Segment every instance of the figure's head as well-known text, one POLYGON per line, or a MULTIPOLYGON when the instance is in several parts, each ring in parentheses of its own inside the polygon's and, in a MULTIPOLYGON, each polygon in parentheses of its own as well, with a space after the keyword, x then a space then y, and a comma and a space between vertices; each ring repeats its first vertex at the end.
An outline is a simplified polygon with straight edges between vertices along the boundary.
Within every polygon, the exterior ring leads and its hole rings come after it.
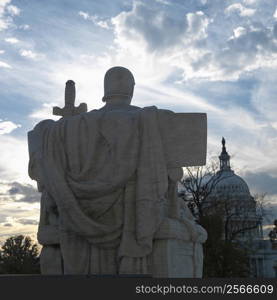
POLYGON ((102 99, 103 102, 114 102, 119 99, 125 103, 131 104, 130 103, 133 96, 135 82, 132 73, 126 68, 117 66, 110 69, 106 72, 104 79, 104 95, 102 99))

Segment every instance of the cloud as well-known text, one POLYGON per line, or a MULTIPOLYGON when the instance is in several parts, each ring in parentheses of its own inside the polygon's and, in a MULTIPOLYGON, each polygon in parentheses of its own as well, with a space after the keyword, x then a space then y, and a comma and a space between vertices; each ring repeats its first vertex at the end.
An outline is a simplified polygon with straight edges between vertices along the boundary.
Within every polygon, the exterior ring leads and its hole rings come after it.
POLYGON ((255 86, 253 90, 251 99, 252 103, 256 110, 260 112, 267 120, 275 130, 277 130, 277 122, 276 118, 277 104, 276 99, 277 91, 277 87, 275 83, 275 78, 277 75, 277 69, 273 70, 271 68, 267 68, 259 71, 256 75, 258 82, 255 86))
POLYGON ((89 13, 81 11, 79 11, 78 15, 82 17, 84 18, 82 19, 88 20, 92 22, 93 22, 93 24, 104 29, 110 29, 110 27, 107 21, 103 20, 102 20, 96 15, 90 15, 89 13))
POLYGON ((28 150, 26 137, 21 139, 13 137, 8 134, 0 135, 0 144, 6 147, 0 147, 0 177, 5 180, 10 181, 31 182, 31 180, 28 176, 28 150))
POLYGON ((165 0, 155 0, 155 1, 164 5, 171 5, 171 3, 165 0))
POLYGON ((4 213, 3 215, 3 211, 0 215, 0 223, 6 223, 7 219, 7 217, 4 213))
POLYGON ((235 3, 229 6, 225 9, 225 13, 228 14, 236 12, 242 17, 249 17, 254 15, 256 11, 255 9, 249 8, 244 7, 241 3, 235 3))
POLYGON ((276 9, 273 16, 276 20, 277 18, 277 7, 276 9))
MULTIPOLYGON (((273 175, 268 172, 258 172, 248 171, 243 174, 243 177, 245 180, 249 185, 252 191, 252 193, 258 193, 262 194, 265 193, 268 195, 277 195, 277 187, 276 183, 277 179, 276 176, 273 175)), ((276 170, 273 174, 275 173, 276 175, 276 170)))
POLYGON ((19 40, 17 38, 11 37, 9 38, 5 38, 5 40, 7 43, 14 44, 19 43, 19 40))
POLYGON ((38 225, 39 222, 36 220, 30 219, 26 219, 22 218, 24 219, 18 219, 17 222, 23 225, 38 225))
POLYGON ((23 235, 31 235, 36 241, 37 223, 36 218, 38 218, 39 214, 38 210, 33 208, 30 210, 21 210, 15 207, 12 210, 8 205, 4 205, 0 203, 0 207, 2 212, 5 217, 6 221, 4 222, 0 222, 0 245, 7 238, 11 236, 22 234, 23 235), (9 217, 12 215, 14 217, 9 217))
POLYGON ((12 66, 5 62, 1 61, 0 62, 0 68, 4 68, 11 69, 12 67, 12 66))
POLYGON ((26 24, 22 24, 24 25, 20 25, 19 28, 25 30, 29 30, 30 29, 30 25, 26 24))
POLYGON ((1 0, 0 3, 0 31, 5 30, 7 27, 8 29, 9 23, 10 25, 10 21, 9 19, 5 17, 4 12, 5 14, 5 10, 7 6, 7 4, 12 0, 1 0))
POLYGON ((11 0, 1 0, 0 3, 0 31, 4 31, 5 30, 13 24, 13 17, 19 15, 20 13, 20 9, 14 5, 9 5, 10 2, 11 4, 11 0))
POLYGON ((48 119, 52 118, 50 119, 58 120, 60 117, 52 115, 51 115, 54 106, 57 106, 57 103, 53 103, 55 102, 51 103, 44 103, 42 104, 42 108, 38 110, 33 111, 29 116, 29 117, 40 121, 41 120, 48 119))
MULTIPOLYGON (((260 68, 269 67, 274 68, 276 65, 277 46, 273 30, 260 23, 250 25, 240 26, 233 29, 233 34, 225 43, 224 47, 215 49, 212 51, 208 52, 204 60, 199 59, 196 65, 200 70, 199 75, 209 80, 237 80, 242 74, 257 70, 260 68)), ((192 74, 197 77, 197 69, 194 67, 192 74)))
POLYGON ((202 11, 198 10, 194 12, 190 12, 176 15, 176 11, 169 11, 160 6, 145 4, 141 2, 134 2, 131 10, 122 12, 110 20, 114 27, 116 51, 121 60, 129 63, 144 72, 146 77, 156 77, 156 82, 165 78, 171 74, 182 71, 179 83, 182 79, 186 80, 191 78, 204 77, 212 78, 214 73, 217 71, 212 63, 213 57, 211 50, 206 47, 206 43, 209 25, 214 21, 202 11))
POLYGON ((207 37, 207 28, 211 20, 208 19, 202 11, 198 11, 194 13, 188 13, 186 16, 188 23, 188 34, 190 34, 193 38, 194 40, 198 40, 203 39, 207 37))
POLYGON ((188 80, 196 78, 203 80, 238 80, 242 74, 254 71, 269 66, 273 68, 276 64, 277 48, 277 25, 274 27, 272 15, 266 17, 272 19, 269 23, 265 17, 255 20, 235 25, 234 21, 231 16, 227 19, 222 19, 221 12, 231 13, 238 10, 242 16, 249 16, 254 14, 255 10, 246 8, 240 3, 235 3, 223 9, 220 5, 215 12, 207 10, 203 11, 195 11, 177 15, 161 6, 146 4, 136 1, 130 11, 123 11, 111 19, 114 28, 115 42, 118 47, 118 51, 125 49, 137 56, 138 60, 142 57, 150 56, 154 59, 167 62, 168 67, 174 67, 183 70, 183 80, 188 80))
POLYGON ((13 197, 14 200, 18 202, 22 202, 31 203, 40 202, 40 194, 37 190, 36 188, 29 184, 24 184, 17 182, 11 182, 13 183, 9 183, 10 189, 8 190, 8 194, 13 197))
POLYGON ((10 182, 6 181, 4 182, 0 182, 0 243, 6 238, 13 235, 23 234, 24 235, 31 235, 35 237, 35 234, 37 230, 38 221, 39 217, 39 208, 40 206, 38 201, 33 201, 32 199, 35 193, 35 188, 28 185, 17 182, 10 182), (25 202, 21 202, 25 199, 28 198, 25 202))
POLYGON ((243 0, 243 2, 247 5, 252 5, 258 2, 260 0, 243 0))
MULTIPOLYGON (((169 47, 173 47, 177 44, 182 44, 185 37, 185 34, 188 27, 188 20, 184 17, 180 19, 176 19, 172 16, 168 15, 164 10, 158 10, 155 6, 147 5, 141 2, 134 2, 131 11, 123 11, 111 20, 111 21, 115 28, 116 42, 122 46, 128 47, 130 44, 130 40, 136 44, 141 44, 136 47, 142 46, 146 47, 150 52, 167 49, 169 47)), ((191 27, 195 26, 191 20, 191 27)), ((192 15, 188 17, 192 20, 192 15)))
POLYGON ((13 5, 9 5, 6 7, 6 11, 12 16, 16 16, 19 15, 21 10, 17 7, 13 5))
POLYGON ((263 26, 262 24, 257 23, 257 24, 249 26, 237 28, 234 29, 234 36, 227 41, 225 48, 215 53, 214 59, 216 59, 218 63, 212 62, 216 64, 223 74, 232 74, 237 79, 242 73, 256 70, 260 68, 269 66, 274 67, 275 63, 274 63, 277 50, 272 30, 263 26))
POLYGON ((0 119, 0 135, 12 133, 11 132, 14 130, 20 127, 22 126, 20 124, 16 124, 10 121, 1 121, 0 119))
POLYGON ((5 10, 7 5, 12 1, 10 0, 1 0, 0 3, 0 14, 3 14, 5 10))
POLYGON ((0 202, 2 201, 6 202, 7 201, 13 201, 14 203, 18 203, 22 202, 31 204, 40 202, 40 194, 34 186, 29 184, 16 182, 0 182, 0 191, 1 189, 0 198, 0 202))
POLYGON ((238 38, 242 35, 246 34, 247 32, 247 31, 244 27, 240 26, 238 27, 237 27, 232 31, 234 32, 234 36, 230 38, 238 38))
POLYGON ((40 59, 44 57, 45 56, 39 53, 33 52, 35 51, 25 49, 21 49, 19 52, 19 54, 23 57, 25 57, 29 59, 36 60, 40 59))
POLYGON ((80 10, 78 14, 80 14, 78 15, 84 18, 86 20, 88 20, 90 16, 89 15, 88 13, 81 11, 80 10))
MULTIPOLYGON (((264 205, 264 211, 263 222, 264 236, 267 237, 270 230, 274 228, 273 227, 274 222, 277 218, 277 205, 276 201, 272 202, 266 202, 264 205)), ((275 198, 276 200, 276 197, 275 198)))

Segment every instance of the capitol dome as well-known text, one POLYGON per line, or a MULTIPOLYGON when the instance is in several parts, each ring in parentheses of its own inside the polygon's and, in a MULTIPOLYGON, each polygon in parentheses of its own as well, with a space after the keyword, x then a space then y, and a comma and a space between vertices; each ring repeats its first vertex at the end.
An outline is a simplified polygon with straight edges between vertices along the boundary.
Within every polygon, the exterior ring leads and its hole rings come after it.
POLYGON ((220 195, 231 195, 237 198, 244 198, 248 199, 251 197, 249 189, 247 183, 239 176, 234 173, 230 166, 230 157, 226 149, 225 144, 225 140, 223 137, 222 142, 222 151, 219 157, 220 163, 220 170, 216 174, 213 181, 215 185, 213 192, 212 191, 213 196, 220 195))
POLYGON ((276 252, 268 240, 263 240, 263 229, 262 224, 263 218, 261 207, 257 206, 258 203, 250 193, 247 183, 230 168, 230 157, 225 146, 225 139, 222 137, 222 150, 219 156, 220 168, 211 179, 209 187, 210 192, 201 210, 206 209, 205 213, 210 215, 219 213, 218 215, 222 217, 223 223, 223 230, 222 239, 226 241, 235 241, 237 246, 241 247, 248 250, 248 254, 251 273, 250 277, 268 277, 276 275, 276 252))
POLYGON ((229 171, 219 171, 215 176, 215 180, 219 181, 218 182, 215 187, 214 189, 214 193, 218 194, 219 193, 228 194, 232 193, 232 195, 241 196, 250 196, 250 192, 248 186, 244 180, 239 176, 234 173, 235 172, 231 170, 229 171))

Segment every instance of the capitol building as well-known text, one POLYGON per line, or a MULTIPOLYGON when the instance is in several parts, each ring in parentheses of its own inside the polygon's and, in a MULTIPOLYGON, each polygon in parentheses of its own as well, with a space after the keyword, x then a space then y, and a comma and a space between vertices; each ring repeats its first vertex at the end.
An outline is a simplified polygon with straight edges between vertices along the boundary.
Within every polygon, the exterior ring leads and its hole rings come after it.
POLYGON ((251 277, 277 278, 277 238, 274 244, 273 239, 263 235, 263 215, 257 202, 252 195, 247 184, 244 179, 237 175, 232 169, 230 165, 230 156, 226 149, 225 140, 223 137, 222 142, 222 150, 219 159, 220 164, 219 169, 213 177, 212 183, 214 186, 210 194, 207 199, 206 205, 206 209, 210 209, 211 214, 215 206, 221 208, 220 212, 223 217, 224 223, 224 234, 223 239, 235 242, 248 250, 249 256, 251 277))

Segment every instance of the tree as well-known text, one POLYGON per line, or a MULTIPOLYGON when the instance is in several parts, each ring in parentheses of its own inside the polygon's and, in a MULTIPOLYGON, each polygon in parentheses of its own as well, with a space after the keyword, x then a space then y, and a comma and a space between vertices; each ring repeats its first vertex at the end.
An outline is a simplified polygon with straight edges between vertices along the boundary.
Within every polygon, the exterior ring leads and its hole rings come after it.
POLYGON ((221 175, 222 173, 218 172, 219 165, 215 160, 211 160, 209 163, 204 166, 190 167, 185 168, 185 175, 181 181, 181 186, 184 188, 180 191, 179 196, 185 201, 198 222, 201 223, 201 218, 205 215, 205 211, 207 207, 211 205, 208 201, 209 197, 212 193, 218 184, 221 180, 227 178, 221 175))
POLYGON ((262 220, 266 214, 265 211, 266 202, 265 199, 266 194, 258 194, 253 197, 249 195, 245 198, 237 198, 237 195, 232 193, 228 194, 220 193, 218 191, 209 197, 207 203, 210 204, 205 206, 203 211, 205 216, 217 214, 222 216, 223 222, 223 239, 230 242, 235 240, 242 239, 251 239, 255 237, 259 236, 260 232, 257 231, 261 229, 262 220))
POLYGON ((220 182, 230 177, 235 176, 233 173, 225 173, 218 170, 218 164, 212 161, 205 166, 186 168, 185 176, 181 181, 182 190, 180 191, 179 195, 187 204, 198 223, 202 225, 202 219, 206 216, 214 214, 224 216, 223 220, 223 224, 225 239, 231 241, 247 232, 257 228, 266 214, 265 212, 266 200, 265 201, 266 194, 257 194, 253 197, 249 197, 246 201, 240 201, 240 199, 236 199, 232 194, 228 195, 224 193, 213 193, 220 182), (251 223, 248 222, 249 218, 253 220, 251 223))
POLYGON ((242 248, 238 245, 229 241, 222 239, 223 233, 223 227, 224 221, 221 215, 214 214, 202 218, 202 226, 206 229, 208 234, 208 238, 206 242, 203 246, 204 257, 203 276, 205 278, 222 277, 220 278, 229 277, 248 277, 250 272, 249 260, 248 255, 247 249, 242 248))
POLYGON ((5 242, 0 253, 0 270, 2 274, 35 274, 40 273, 39 268, 39 259, 38 257, 39 253, 37 244, 34 244, 30 237, 21 235, 8 238, 5 242))
POLYGON ((275 227, 270 231, 268 235, 270 239, 270 240, 272 243, 273 244, 277 243, 277 219, 275 220, 274 221, 274 225, 275 227))
POLYGON ((232 194, 227 196, 218 192, 213 193, 219 183, 223 180, 230 176, 234 176, 232 172, 224 172, 218 171, 218 165, 213 161, 206 166, 186 168, 185 176, 181 183, 183 189, 179 196, 181 196, 191 210, 199 224, 203 226, 208 232, 208 239, 204 246, 204 277, 248 277, 250 272, 249 263, 250 247, 242 247, 247 243, 240 243, 239 239, 243 237, 247 240, 247 234, 256 229, 261 223, 264 212, 265 195, 258 195, 251 197, 246 201, 242 201, 234 198, 232 194))

